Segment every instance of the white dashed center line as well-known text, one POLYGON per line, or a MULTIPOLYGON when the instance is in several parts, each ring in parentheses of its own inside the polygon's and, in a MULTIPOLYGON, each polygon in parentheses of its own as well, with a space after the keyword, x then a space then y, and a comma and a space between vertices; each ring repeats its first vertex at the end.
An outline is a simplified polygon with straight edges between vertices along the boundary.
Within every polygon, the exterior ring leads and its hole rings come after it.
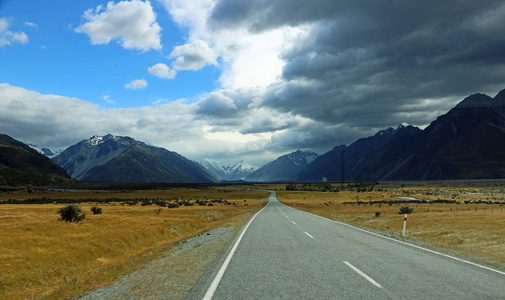
POLYGON ((382 288, 382 286, 373 279, 357 268, 348 262, 347 261, 343 261, 344 263, 356 272, 367 280, 374 285, 379 288, 382 288))

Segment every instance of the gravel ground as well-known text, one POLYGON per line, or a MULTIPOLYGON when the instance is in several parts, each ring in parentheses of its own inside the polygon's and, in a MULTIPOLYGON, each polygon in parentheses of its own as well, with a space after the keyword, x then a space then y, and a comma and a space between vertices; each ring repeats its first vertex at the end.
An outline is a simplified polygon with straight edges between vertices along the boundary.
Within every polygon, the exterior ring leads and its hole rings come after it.
POLYGON ((123 277, 118 281, 110 285, 86 293, 73 299, 85 300, 106 299, 183 299, 196 283, 201 275, 214 260, 227 243, 235 233, 235 228, 231 227, 220 227, 182 242, 169 249, 163 257, 152 261, 143 269, 130 274, 123 277))

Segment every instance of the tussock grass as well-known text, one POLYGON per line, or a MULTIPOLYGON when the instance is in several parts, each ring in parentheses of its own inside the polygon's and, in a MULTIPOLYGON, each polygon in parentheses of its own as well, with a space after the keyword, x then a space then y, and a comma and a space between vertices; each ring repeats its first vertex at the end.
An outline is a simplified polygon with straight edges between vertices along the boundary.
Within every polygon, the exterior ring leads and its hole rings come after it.
POLYGON ((268 193, 237 190, 223 192, 219 190, 170 189, 150 191, 81 191, 77 192, 33 191, 23 191, 1 192, 0 201, 4 199, 63 198, 86 199, 93 197, 97 199, 116 198, 125 199, 144 198, 157 199, 183 198, 190 202, 199 199, 225 199, 232 205, 216 204, 212 206, 182 206, 178 208, 163 208, 159 214, 154 212, 159 206, 123 205, 119 202, 99 205, 104 210, 102 214, 93 215, 90 210, 94 203, 83 203, 79 205, 87 214, 86 220, 79 223, 58 222, 58 210, 63 204, 8 204, 0 205, 0 299, 30 299, 34 298, 53 299, 71 296, 91 288, 101 286, 141 267, 169 247, 180 241, 218 226, 228 226, 244 219, 243 215, 248 215, 258 210, 262 200, 266 199, 268 193))
POLYGON ((470 187, 466 186, 462 183, 420 183, 411 185, 390 184, 385 187, 378 185, 380 191, 358 192, 344 190, 336 193, 320 192, 277 191, 279 200, 285 204, 335 220, 339 220, 352 224, 373 229, 401 234, 403 226, 403 214, 398 214, 402 206, 408 206, 414 209, 413 213, 408 215, 407 228, 407 239, 435 246, 444 249, 449 252, 491 265, 505 270, 505 205, 476 203, 482 201, 493 203, 502 202, 504 197, 502 184, 472 183, 470 187), (428 203, 412 202, 407 204, 401 203, 399 197, 405 196, 428 200, 455 200, 455 203, 428 203), (380 200, 391 201, 392 205, 373 203, 380 200), (376 216, 376 212, 380 212, 380 216, 376 216))

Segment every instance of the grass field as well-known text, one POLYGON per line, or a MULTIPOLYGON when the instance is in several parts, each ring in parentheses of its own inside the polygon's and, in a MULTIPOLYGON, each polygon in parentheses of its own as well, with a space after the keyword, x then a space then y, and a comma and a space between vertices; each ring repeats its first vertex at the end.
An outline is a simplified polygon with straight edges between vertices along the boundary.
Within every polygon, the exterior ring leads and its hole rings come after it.
POLYGON ((74 296, 84 291, 104 285, 142 267, 177 242, 219 226, 240 226, 256 211, 266 204, 267 190, 276 190, 279 200, 288 205, 323 216, 363 227, 389 232, 400 238, 434 247, 500 268, 505 270, 505 183, 455 183, 376 184, 351 186, 332 185, 337 189, 344 188, 337 192, 305 191, 286 191, 286 185, 279 184, 232 186, 211 186, 196 188, 178 188, 143 190, 111 190, 54 191, 31 189, 0 189, 0 201, 22 204, 0 204, 0 299, 59 299, 74 296), (57 210, 65 205, 56 201, 64 202, 70 199, 82 201, 79 205, 88 215, 82 223, 59 222, 57 210), (408 216, 407 237, 402 238, 403 216, 398 213, 401 206, 409 206, 415 210, 408 216), (103 209, 103 214, 93 215, 90 209, 95 204, 103 209), (155 203, 180 203, 178 208, 160 207, 155 203), (432 201, 428 203, 408 201, 400 196, 432 201), (46 204, 24 204, 39 201, 46 204))
POLYGON ((264 205, 268 192, 248 191, 241 187, 223 188, 216 187, 211 189, 197 189, 179 188, 164 190, 130 191, 60 191, 22 190, 1 192, 0 201, 35 199, 115 199, 115 202, 97 204, 103 209, 103 214, 93 215, 90 208, 96 204, 92 202, 84 202, 79 205, 87 215, 86 219, 79 223, 58 222, 58 209, 65 204, 0 204, 0 299, 55 299, 75 295, 85 290, 103 285, 139 268, 175 243, 218 226, 237 226, 246 221, 250 215, 264 205), (169 203, 180 202, 181 206, 177 208, 160 207, 156 205, 133 204, 132 199, 165 200, 169 203), (195 205, 196 200, 206 201, 206 205, 195 205), (183 201, 192 206, 185 206, 183 201))
POLYGON ((414 209, 413 213, 408 215, 406 235, 405 239, 445 250, 505 270, 505 208, 503 204, 504 194, 503 183, 422 183, 415 184, 402 184, 376 185, 373 190, 357 192, 356 189, 336 192, 294 191, 279 190, 277 194, 280 201, 288 205, 335 220, 339 220, 362 227, 394 233, 401 238, 404 215, 399 213, 401 206, 408 206, 414 209), (415 202, 407 203, 400 203, 400 197, 409 197, 417 199, 430 200, 430 203, 415 202), (444 201, 455 201, 452 203, 439 203, 444 201), (376 217, 376 212, 381 214, 376 217))

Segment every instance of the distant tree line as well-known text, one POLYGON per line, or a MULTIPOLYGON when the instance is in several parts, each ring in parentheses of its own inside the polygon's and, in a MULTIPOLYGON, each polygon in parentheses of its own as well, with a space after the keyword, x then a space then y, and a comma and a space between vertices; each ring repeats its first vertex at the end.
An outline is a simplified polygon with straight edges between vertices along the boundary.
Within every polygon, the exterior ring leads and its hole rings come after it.
POLYGON ((286 186, 286 190, 289 191, 309 191, 328 192, 339 192, 341 188, 333 186, 329 183, 318 183, 310 184, 304 183, 306 184, 287 184, 286 186))
POLYGON ((213 206, 214 204, 231 205, 233 204, 227 200, 219 199, 208 200, 206 199, 198 199, 194 201, 186 200, 182 200, 177 198, 171 199, 150 199, 146 198, 124 199, 117 198, 95 199, 87 198, 89 199, 52 199, 43 197, 39 199, 31 199, 21 200, 11 199, 3 201, 0 201, 0 204, 70 204, 93 203, 99 203, 103 204, 114 203, 118 203, 122 205, 129 205, 133 206, 139 204, 143 206, 156 205, 160 207, 176 208, 182 206, 191 206, 195 205, 204 206, 213 206))
POLYGON ((293 191, 308 191, 331 192, 338 192, 342 190, 347 190, 359 192, 367 192, 375 190, 382 191, 382 188, 375 188, 378 183, 374 182, 358 182, 356 183, 333 183, 335 184, 327 183, 311 183, 295 184, 291 183, 286 185, 286 190, 293 191))

